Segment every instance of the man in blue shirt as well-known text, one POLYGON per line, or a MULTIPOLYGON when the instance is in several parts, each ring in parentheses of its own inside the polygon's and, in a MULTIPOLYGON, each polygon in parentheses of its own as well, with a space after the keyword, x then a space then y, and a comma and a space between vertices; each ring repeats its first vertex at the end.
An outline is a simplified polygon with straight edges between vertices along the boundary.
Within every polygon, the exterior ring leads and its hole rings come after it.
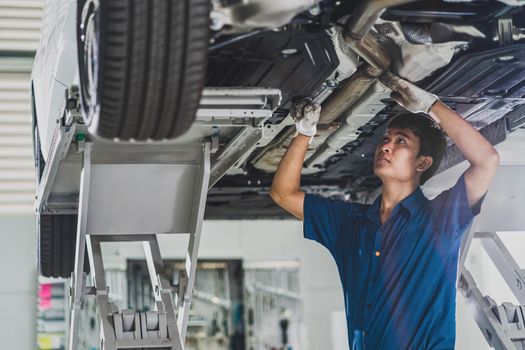
POLYGON ((349 339, 351 349, 453 349, 455 341, 455 308, 457 263, 461 237, 479 211, 484 196, 499 164, 499 155, 488 141, 460 116, 443 104, 437 97, 398 77, 389 76, 387 82, 396 92, 392 97, 410 112, 393 119, 375 153, 374 172, 383 181, 382 193, 371 206, 308 195, 300 190, 301 169, 310 139, 315 134, 321 106, 310 103, 295 105, 291 112, 296 120, 297 135, 290 145, 275 174, 270 194, 276 203, 304 222, 304 234, 306 238, 317 241, 330 251, 337 265, 343 288, 349 339), (445 141, 441 128, 453 141, 471 165, 453 187, 429 201, 418 187, 434 174, 445 151, 445 141), (429 118, 415 113, 426 113, 429 118))

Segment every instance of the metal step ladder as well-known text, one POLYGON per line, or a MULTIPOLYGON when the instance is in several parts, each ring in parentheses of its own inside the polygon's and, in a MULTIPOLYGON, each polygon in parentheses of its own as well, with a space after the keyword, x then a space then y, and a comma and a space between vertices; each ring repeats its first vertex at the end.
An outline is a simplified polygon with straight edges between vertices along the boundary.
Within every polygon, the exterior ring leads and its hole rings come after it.
POLYGON ((81 121, 78 90, 74 86, 67 91, 63 117, 57 124, 52 153, 47 162, 37 194, 36 211, 56 213, 78 212, 75 266, 71 280, 70 303, 71 307, 68 349, 78 349, 79 322, 86 298, 95 297, 101 328, 101 350, 127 349, 162 349, 183 350, 192 298, 201 232, 208 188, 263 138, 263 125, 280 103, 282 93, 274 89, 205 89, 197 115, 193 136, 174 143, 120 143, 91 139, 81 121), (108 242, 142 242, 155 299, 156 311, 138 312, 132 310, 119 310, 109 301, 109 288, 106 283, 101 245, 108 242), (164 272, 164 266, 156 234, 184 234, 189 236, 184 272, 173 286, 164 272), (65 159, 74 159, 75 155, 81 155, 80 183, 75 207, 75 196, 65 195, 59 190, 67 187, 69 179, 59 175, 59 168, 66 172, 65 159), (240 128, 232 141, 218 152, 217 125, 240 128), (86 250, 93 284, 88 283, 84 268, 86 250))

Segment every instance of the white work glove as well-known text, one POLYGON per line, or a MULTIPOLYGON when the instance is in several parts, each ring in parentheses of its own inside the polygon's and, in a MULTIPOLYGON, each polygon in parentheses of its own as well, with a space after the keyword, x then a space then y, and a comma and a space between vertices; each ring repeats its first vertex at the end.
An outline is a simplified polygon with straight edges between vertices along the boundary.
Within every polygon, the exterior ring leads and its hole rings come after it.
POLYGON ((317 103, 307 99, 303 99, 298 101, 294 103, 290 109, 290 113, 295 122, 297 132, 303 135, 308 136, 313 136, 316 134, 317 130, 316 126, 320 118, 321 106, 317 103))
POLYGON ((388 87, 393 90, 391 97, 400 105, 412 113, 424 113, 429 114, 430 109, 438 99, 437 96, 420 88, 414 84, 395 75, 387 71, 380 77, 381 82, 388 87))

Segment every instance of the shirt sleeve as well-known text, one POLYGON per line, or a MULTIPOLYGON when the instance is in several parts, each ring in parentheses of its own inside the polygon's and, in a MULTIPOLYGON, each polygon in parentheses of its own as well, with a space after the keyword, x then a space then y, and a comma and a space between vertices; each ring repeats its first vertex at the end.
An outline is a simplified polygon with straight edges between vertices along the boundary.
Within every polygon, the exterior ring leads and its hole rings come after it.
POLYGON ((447 234, 453 239, 459 239, 472 222, 474 217, 479 214, 483 202, 486 195, 486 192, 480 200, 472 206, 469 206, 464 176, 464 172, 453 187, 440 193, 437 197, 432 200, 432 213, 440 232, 447 234))
POLYGON ((355 210, 353 204, 338 200, 332 200, 315 195, 306 194, 303 207, 304 216, 303 223, 304 237, 315 241, 321 244, 329 250, 334 256, 334 250, 341 235, 343 230, 343 223, 348 220, 352 220, 352 216, 355 210))

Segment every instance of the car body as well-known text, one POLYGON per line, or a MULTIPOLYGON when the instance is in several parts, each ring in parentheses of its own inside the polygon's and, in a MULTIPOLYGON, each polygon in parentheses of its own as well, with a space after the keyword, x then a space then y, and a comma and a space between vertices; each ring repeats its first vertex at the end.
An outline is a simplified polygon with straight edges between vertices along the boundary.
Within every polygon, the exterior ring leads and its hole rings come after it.
MULTIPOLYGON (((221 89, 249 88, 278 89, 282 95, 271 116, 254 124, 251 118, 233 117, 226 123, 204 125, 195 121, 195 112, 185 115, 185 126, 176 131, 164 133, 134 134, 123 132, 129 112, 118 116, 122 132, 109 141, 87 115, 97 108, 82 111, 89 135, 97 142, 108 145, 126 143, 156 147, 172 147, 214 136, 217 145, 212 160, 212 187, 208 194, 206 217, 210 219, 238 219, 285 218, 290 217, 272 202, 268 195, 273 174, 295 131, 288 109, 296 98, 309 97, 322 104, 323 110, 317 133, 310 146, 303 171, 302 186, 310 192, 363 202, 372 200, 380 187, 380 181, 372 172, 374 149, 392 116, 403 110, 389 99, 390 90, 379 81, 379 75, 387 69, 438 95, 444 102, 464 116, 493 144, 503 142, 507 134, 523 124, 525 112, 525 11, 520 1, 389 1, 381 0, 354 2, 301 0, 284 2, 253 0, 224 2, 214 1, 202 3, 195 16, 207 21, 209 28, 195 28, 201 35, 183 37, 185 42, 205 40, 206 46, 193 78, 199 87, 191 87, 200 94, 201 87, 221 89)), ((91 67, 99 63, 93 53, 104 41, 95 35, 94 44, 86 45, 89 25, 103 19, 82 22, 86 13, 94 16, 112 1, 99 1, 73 0, 48 0, 45 5, 42 35, 32 74, 32 92, 34 108, 35 152, 39 175, 52 150, 54 129, 63 112, 66 88, 80 84, 83 105, 92 102, 84 96, 91 67)), ((58 169, 63 193, 78 194, 81 158, 72 156, 69 166, 58 169)), ((438 172, 445 170, 464 159, 449 141, 447 153, 438 172)), ((172 90, 155 87, 143 90, 155 96, 165 106, 172 90)), ((126 60, 135 59, 139 51, 130 46, 128 53, 126 60)), ((134 61, 124 61, 132 73, 136 68, 134 61)), ((187 57, 185 71, 191 70, 191 59, 187 57)), ((130 86, 118 82, 129 95, 130 86)), ((165 7, 173 11, 173 2, 165 7)), ((170 119, 158 123, 166 126, 170 119)), ((198 108, 190 102, 187 108, 198 108)), ((122 89, 117 87, 112 92, 117 93, 122 89)))

